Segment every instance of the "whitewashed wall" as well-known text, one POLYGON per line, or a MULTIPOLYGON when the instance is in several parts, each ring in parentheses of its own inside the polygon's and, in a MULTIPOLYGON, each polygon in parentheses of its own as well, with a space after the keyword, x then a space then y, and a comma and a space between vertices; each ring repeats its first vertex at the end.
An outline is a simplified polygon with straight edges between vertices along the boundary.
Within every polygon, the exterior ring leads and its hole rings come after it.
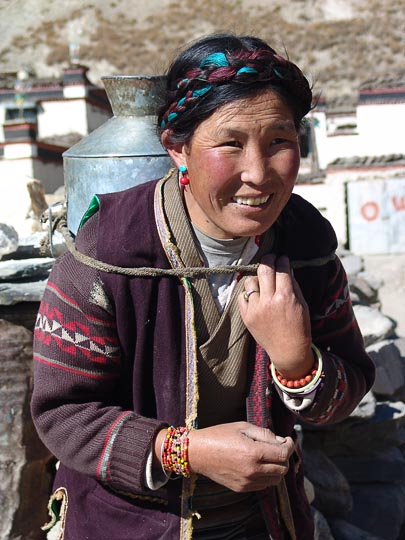
POLYGON ((317 183, 299 184, 294 187, 294 192, 301 196, 315 206, 332 225, 336 233, 340 245, 345 245, 347 241, 346 212, 345 195, 345 187, 343 182, 337 179, 327 180, 323 183, 317 183))
POLYGON ((85 99, 71 99, 73 100, 55 101, 42 101, 42 111, 38 112, 38 133, 40 139, 51 137, 57 135, 65 135, 71 133, 78 133, 84 136, 88 133, 87 106, 85 99))
POLYGON ((313 113, 316 121, 315 132, 315 138, 317 146, 319 165, 321 169, 326 169, 328 164, 341 157, 352 157, 359 154, 359 135, 353 134, 338 134, 336 128, 344 122, 352 123, 356 120, 352 114, 345 117, 335 117, 331 124, 323 111, 319 113, 313 113))
POLYGON ((327 141, 327 155, 328 163, 332 162, 338 158, 349 158, 354 156, 365 155, 369 154, 362 154, 359 147, 360 141, 359 135, 344 134, 338 135, 334 135, 328 136, 327 141))
POLYGON ((39 138, 44 138, 51 137, 55 135, 64 135, 70 133, 78 133, 84 136, 98 127, 110 118, 111 114, 107 111, 88 103, 85 99, 72 99, 61 101, 46 101, 42 102, 42 110, 38 114, 38 128, 39 138))
POLYGON ((392 104, 360 105, 357 108, 357 116, 359 135, 359 149, 360 155, 385 155, 393 153, 398 153, 405 154, 405 103, 392 104))
POLYGON ((8 160, 4 159, 0 160, 0 186, 7 182, 8 189, 12 189, 13 183, 15 180, 22 177, 33 178, 33 165, 32 158, 23 158, 21 159, 12 159, 8 160))
POLYGON ((320 111, 312 113, 315 120, 315 135, 318 152, 319 164, 321 169, 326 169, 327 165, 338 158, 345 158, 357 156, 380 156, 396 153, 405 154, 405 103, 395 103, 397 104, 358 105, 356 115, 332 119, 327 118, 324 112, 320 111), (357 122, 357 134, 337 134, 334 128, 343 121, 352 122, 357 122))
POLYGON ((354 181, 347 183, 349 229, 350 249, 357 254, 384 254, 405 253, 405 174, 403 178, 354 181))
POLYGON ((31 158, 37 156, 37 146, 29 142, 17 142, 13 143, 4 145, 4 158, 8 160, 16 160, 24 158, 31 158))
POLYGON ((315 126, 314 131, 315 138, 318 156, 318 160, 320 169, 326 169, 327 165, 331 161, 328 153, 327 124, 326 113, 318 111, 314 111, 310 116, 310 120, 313 121, 315 126))

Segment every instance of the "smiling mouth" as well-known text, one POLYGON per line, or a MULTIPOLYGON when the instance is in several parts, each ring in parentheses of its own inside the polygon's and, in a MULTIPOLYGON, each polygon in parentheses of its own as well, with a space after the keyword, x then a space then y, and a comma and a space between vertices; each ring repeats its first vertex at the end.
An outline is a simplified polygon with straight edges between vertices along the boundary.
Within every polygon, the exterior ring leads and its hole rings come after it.
POLYGON ((270 195, 266 195, 266 196, 251 198, 238 197, 234 197, 232 198, 233 202, 234 202, 239 205, 252 206, 260 206, 264 204, 269 200, 271 196, 270 195))

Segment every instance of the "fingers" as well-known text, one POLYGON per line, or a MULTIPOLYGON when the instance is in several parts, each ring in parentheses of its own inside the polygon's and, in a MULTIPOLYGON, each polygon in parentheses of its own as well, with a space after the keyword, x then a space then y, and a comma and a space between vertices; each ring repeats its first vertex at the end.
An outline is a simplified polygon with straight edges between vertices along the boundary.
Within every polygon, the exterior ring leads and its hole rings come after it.
POLYGON ((245 291, 249 292, 250 291, 260 291, 259 285, 259 281, 257 276, 248 276, 245 281, 244 287, 245 291))
POLYGON ((244 291, 239 295, 238 302, 240 311, 243 317, 247 313, 248 305, 249 301, 253 299, 253 296, 259 297, 260 293, 258 278, 255 276, 248 276, 245 281, 244 286, 244 291))
POLYGON ((267 444, 276 443, 283 443, 286 439, 282 437, 277 436, 270 430, 266 428, 256 426, 252 424, 247 424, 246 427, 241 429, 241 433, 242 433, 249 438, 255 441, 260 442, 269 443, 267 444))
POLYGON ((293 290, 292 278, 290 265, 288 257, 284 256, 277 257, 274 255, 266 255, 262 260, 257 273, 260 290, 265 296, 273 296, 278 291, 283 291, 287 294, 291 293, 293 290))
POLYGON ((263 489, 269 486, 278 484, 287 473, 289 469, 289 460, 295 449, 295 444, 291 437, 283 437, 277 436, 268 429, 250 426, 242 431, 248 437, 255 441, 255 452, 257 456, 257 463, 253 470, 252 478, 249 480, 254 480, 255 484, 263 489))
POLYGON ((273 254, 264 256, 258 268, 257 276, 248 276, 245 281, 245 290, 243 294, 243 301, 248 302, 251 298, 255 302, 259 301, 260 297, 265 298, 270 298, 278 291, 282 291, 286 294, 294 293, 298 285, 293 278, 288 257, 284 256, 277 257, 273 254), (252 291, 258 291, 260 294, 253 294, 252 291))
POLYGON ((261 444, 260 449, 262 452, 261 462, 282 463, 287 462, 295 449, 295 445, 291 437, 281 437, 276 435, 270 430, 252 425, 248 425, 246 428, 241 430, 244 435, 259 444, 261 444))
POLYGON ((292 439, 288 437, 278 437, 268 429, 261 428, 245 422, 239 422, 190 431, 189 436, 189 458, 190 466, 194 472, 207 476, 216 482, 238 492, 256 491, 272 485, 277 485, 288 471, 290 457, 295 448, 292 439))

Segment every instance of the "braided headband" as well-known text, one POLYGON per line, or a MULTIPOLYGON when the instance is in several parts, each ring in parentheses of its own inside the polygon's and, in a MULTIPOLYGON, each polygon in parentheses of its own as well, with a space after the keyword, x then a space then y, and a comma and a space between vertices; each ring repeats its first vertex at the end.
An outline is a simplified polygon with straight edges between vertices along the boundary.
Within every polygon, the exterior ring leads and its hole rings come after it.
POLYGON ((241 51, 228 57, 222 52, 212 53, 201 62, 200 67, 189 70, 184 78, 178 82, 177 89, 184 94, 180 99, 172 103, 163 116, 160 128, 164 129, 189 107, 206 94, 216 85, 224 84, 233 80, 240 83, 248 83, 257 81, 284 80, 288 82, 301 82, 303 77, 299 69, 293 64, 271 50, 260 49, 253 51, 241 51))

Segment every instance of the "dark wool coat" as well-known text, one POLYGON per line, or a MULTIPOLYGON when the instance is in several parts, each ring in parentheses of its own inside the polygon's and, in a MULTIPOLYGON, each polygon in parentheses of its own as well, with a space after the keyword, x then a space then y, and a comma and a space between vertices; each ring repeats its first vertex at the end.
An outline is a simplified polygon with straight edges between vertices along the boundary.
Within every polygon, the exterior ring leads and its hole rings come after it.
MULTIPOLYGON (((34 348, 35 370, 32 415, 41 439, 61 462, 55 481, 56 497, 63 501, 61 521, 65 540, 142 540, 190 538, 192 481, 173 481, 155 492, 145 486, 146 460, 157 432, 169 424, 182 425, 189 423, 190 407, 186 402, 196 390, 193 375, 193 337, 185 329, 192 319, 192 295, 183 281, 175 277, 131 277, 98 271, 78 262, 69 252, 58 259, 51 273, 37 319, 34 348)), ((332 257, 337 241, 329 224, 308 202, 293 194, 276 225, 276 250, 295 262, 295 274, 310 309, 313 341, 321 349, 324 360, 324 373, 314 404, 297 415, 284 406, 274 389, 269 375, 267 354, 252 342, 247 393, 247 419, 259 425, 270 426, 279 435, 293 435, 293 425, 299 420, 316 424, 325 424, 342 420, 351 412, 372 384, 374 367, 364 350, 363 341, 353 314, 346 277, 338 258, 332 257)), ((77 249, 105 262, 119 266, 171 268, 157 228, 156 208, 160 204, 154 181, 123 192, 100 196, 100 210, 84 226, 77 238, 77 249)), ((279 503, 291 538, 310 540, 313 536, 312 518, 303 488, 303 474, 299 456, 292 456, 290 468, 282 489, 278 490, 279 503)), ((271 531, 272 513, 270 491, 258 493, 264 517, 271 531)))

